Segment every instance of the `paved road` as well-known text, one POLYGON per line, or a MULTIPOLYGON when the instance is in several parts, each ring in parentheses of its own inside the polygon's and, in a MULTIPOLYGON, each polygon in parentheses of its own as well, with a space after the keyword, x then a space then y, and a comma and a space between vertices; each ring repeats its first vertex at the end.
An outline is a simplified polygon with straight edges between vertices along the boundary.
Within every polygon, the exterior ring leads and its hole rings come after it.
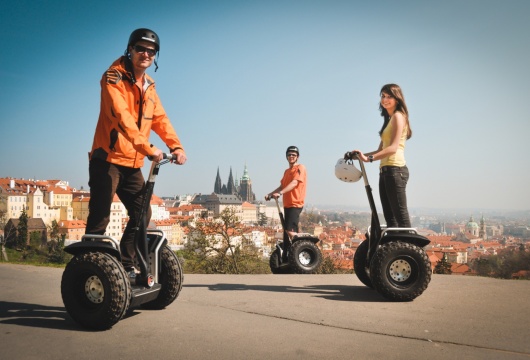
POLYGON ((292 359, 530 359, 530 281, 514 281, 458 276, 435 275, 427 291, 411 303, 390 303, 375 292, 363 286, 354 275, 185 275, 183 290, 177 300, 163 311, 135 310, 110 330, 101 332, 87 331, 77 326, 65 312, 60 295, 62 269, 0 264, 0 358, 9 359, 292 359))

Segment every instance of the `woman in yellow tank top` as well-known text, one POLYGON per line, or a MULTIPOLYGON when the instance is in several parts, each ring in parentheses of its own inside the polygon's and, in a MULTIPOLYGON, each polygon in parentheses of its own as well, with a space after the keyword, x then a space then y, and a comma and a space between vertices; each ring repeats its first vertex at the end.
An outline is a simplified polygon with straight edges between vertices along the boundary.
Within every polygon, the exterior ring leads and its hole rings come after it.
POLYGON ((379 133, 381 140, 377 150, 366 153, 356 150, 360 159, 365 162, 372 162, 380 159, 380 167, 379 190, 384 216, 388 227, 401 227, 410 228, 411 224, 407 206, 406 187, 409 177, 409 173, 404 156, 405 142, 411 137, 412 133, 408 117, 408 111, 401 88, 395 84, 388 84, 383 86, 380 92, 381 98, 379 108, 384 121, 379 133))

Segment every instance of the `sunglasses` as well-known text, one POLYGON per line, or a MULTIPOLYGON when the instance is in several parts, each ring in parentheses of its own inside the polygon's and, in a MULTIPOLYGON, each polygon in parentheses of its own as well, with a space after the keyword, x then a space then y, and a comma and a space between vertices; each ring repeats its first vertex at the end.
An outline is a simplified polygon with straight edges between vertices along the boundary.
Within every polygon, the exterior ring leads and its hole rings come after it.
POLYGON ((138 53, 145 53, 149 56, 151 57, 155 55, 156 54, 156 50, 154 49, 144 47, 140 45, 136 45, 132 48, 138 53))

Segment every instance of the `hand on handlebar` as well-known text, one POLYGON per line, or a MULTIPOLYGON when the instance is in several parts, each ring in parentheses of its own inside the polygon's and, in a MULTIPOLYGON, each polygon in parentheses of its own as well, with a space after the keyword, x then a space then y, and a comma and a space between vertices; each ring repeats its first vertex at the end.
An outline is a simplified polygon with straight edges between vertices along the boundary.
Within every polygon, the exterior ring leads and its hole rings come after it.
POLYGON ((270 193, 265 196, 265 200, 268 201, 272 199, 272 198, 277 199, 279 199, 281 195, 282 194, 276 193, 270 193))
POLYGON ((183 165, 186 162, 187 158, 183 150, 180 149, 175 151, 172 153, 163 153, 160 149, 156 149, 153 155, 149 155, 148 158, 149 160, 159 162, 165 159, 167 159, 173 163, 175 163, 179 165, 183 165))
POLYGON ((160 149, 156 149, 153 154, 148 157, 150 159, 148 160, 159 162, 164 159, 164 154, 160 149))
POLYGON ((179 165, 183 165, 187 160, 187 158, 185 152, 181 149, 179 149, 172 152, 173 158, 172 156, 171 162, 175 163, 179 165))
POLYGON ((344 160, 352 160, 357 159, 357 156, 358 152, 356 151, 349 151, 344 154, 344 160))
POLYGON ((350 152, 348 152, 344 155, 344 159, 347 160, 360 160, 364 162, 368 162, 369 161, 368 157, 363 154, 360 150, 354 150, 350 152))

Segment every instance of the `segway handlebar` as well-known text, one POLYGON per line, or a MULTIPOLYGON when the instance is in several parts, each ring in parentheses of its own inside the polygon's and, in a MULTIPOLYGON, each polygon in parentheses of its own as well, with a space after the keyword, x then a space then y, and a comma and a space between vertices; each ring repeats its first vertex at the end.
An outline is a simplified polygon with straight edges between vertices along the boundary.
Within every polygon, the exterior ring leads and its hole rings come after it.
MULTIPOLYGON (((169 153, 162 153, 163 159, 167 159, 171 161, 173 161, 177 159, 177 156, 175 154, 169 153)), ((154 157, 152 156, 148 156, 148 159, 151 161, 155 160, 154 159, 154 157)))
POLYGON ((346 152, 344 156, 344 160, 358 160, 358 156, 357 158, 358 152, 354 151, 352 152, 346 152))

